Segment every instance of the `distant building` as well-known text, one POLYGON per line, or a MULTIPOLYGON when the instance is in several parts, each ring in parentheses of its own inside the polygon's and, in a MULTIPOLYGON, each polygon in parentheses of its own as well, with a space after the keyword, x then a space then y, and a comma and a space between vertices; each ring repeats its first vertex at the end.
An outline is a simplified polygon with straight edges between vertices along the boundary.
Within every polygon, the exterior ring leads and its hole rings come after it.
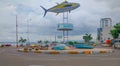
POLYGON ((113 38, 110 33, 110 31, 113 27, 112 26, 112 22, 111 18, 102 18, 100 21, 100 28, 97 29, 98 34, 97 32, 98 38, 98 40, 103 41, 104 41, 109 38, 112 39, 113 38))

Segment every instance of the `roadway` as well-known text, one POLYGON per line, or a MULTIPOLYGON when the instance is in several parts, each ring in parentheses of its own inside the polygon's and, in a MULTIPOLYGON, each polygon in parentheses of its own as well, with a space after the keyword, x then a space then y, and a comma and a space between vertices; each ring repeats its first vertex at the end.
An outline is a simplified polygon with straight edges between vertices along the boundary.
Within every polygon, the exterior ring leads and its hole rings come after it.
POLYGON ((119 66, 120 64, 120 49, 114 50, 116 51, 112 53, 98 54, 93 54, 89 55, 81 54, 77 54, 73 55, 69 54, 58 54, 54 55, 48 54, 41 54, 29 53, 17 52, 17 50, 18 49, 14 48, 8 47, 10 48, 0 48, 0 66, 97 66, 95 65, 100 66, 119 66))

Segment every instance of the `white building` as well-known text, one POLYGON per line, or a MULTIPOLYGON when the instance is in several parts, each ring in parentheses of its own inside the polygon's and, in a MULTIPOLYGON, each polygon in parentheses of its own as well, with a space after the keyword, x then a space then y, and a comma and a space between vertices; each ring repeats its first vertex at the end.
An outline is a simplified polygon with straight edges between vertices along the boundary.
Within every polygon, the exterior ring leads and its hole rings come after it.
POLYGON ((102 28, 102 30, 100 34, 100 40, 103 41, 104 41, 109 38, 112 39, 114 37, 111 36, 110 31, 113 27, 112 26, 112 22, 111 18, 102 18, 100 21, 100 28, 102 28))

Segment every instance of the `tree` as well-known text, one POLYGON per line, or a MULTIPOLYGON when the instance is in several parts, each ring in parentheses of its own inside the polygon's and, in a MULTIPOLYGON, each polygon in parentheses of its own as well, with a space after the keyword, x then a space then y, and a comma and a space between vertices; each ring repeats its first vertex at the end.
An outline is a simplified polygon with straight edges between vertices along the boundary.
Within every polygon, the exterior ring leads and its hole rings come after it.
POLYGON ((79 42, 75 41, 74 40, 74 44, 79 44, 79 42))
POLYGON ((42 44, 42 40, 38 40, 39 45, 41 42, 42 44))
POLYGON ((57 41, 52 41, 53 44, 58 43, 57 41))
POLYGON ((45 45, 46 44, 50 42, 47 40, 44 41, 45 45))
POLYGON ((88 45, 90 41, 90 40, 94 39, 91 37, 91 34, 85 34, 85 36, 83 36, 83 38, 86 44, 88 45))
POLYGON ((118 36, 120 33, 120 23, 116 23, 118 24, 114 25, 114 29, 110 31, 110 33, 114 39, 117 38, 118 38, 118 36))
POLYGON ((68 42, 69 45, 73 45, 75 43, 71 41, 68 42))
POLYGON ((19 44, 20 42, 22 46, 23 44, 24 43, 28 40, 22 38, 21 36, 19 42, 19 44))

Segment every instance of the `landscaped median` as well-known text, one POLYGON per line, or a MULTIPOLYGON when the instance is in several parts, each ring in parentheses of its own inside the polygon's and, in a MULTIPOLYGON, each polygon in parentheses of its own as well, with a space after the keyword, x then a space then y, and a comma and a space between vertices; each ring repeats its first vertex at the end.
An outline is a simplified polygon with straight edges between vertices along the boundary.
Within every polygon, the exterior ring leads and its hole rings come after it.
POLYGON ((19 51, 17 52, 22 52, 26 53, 30 52, 42 54, 84 54, 88 55, 93 54, 98 54, 111 53, 115 51, 112 49, 105 49, 101 48, 87 49, 81 49, 67 50, 46 50, 32 49, 26 48, 22 48, 17 50, 19 51))

